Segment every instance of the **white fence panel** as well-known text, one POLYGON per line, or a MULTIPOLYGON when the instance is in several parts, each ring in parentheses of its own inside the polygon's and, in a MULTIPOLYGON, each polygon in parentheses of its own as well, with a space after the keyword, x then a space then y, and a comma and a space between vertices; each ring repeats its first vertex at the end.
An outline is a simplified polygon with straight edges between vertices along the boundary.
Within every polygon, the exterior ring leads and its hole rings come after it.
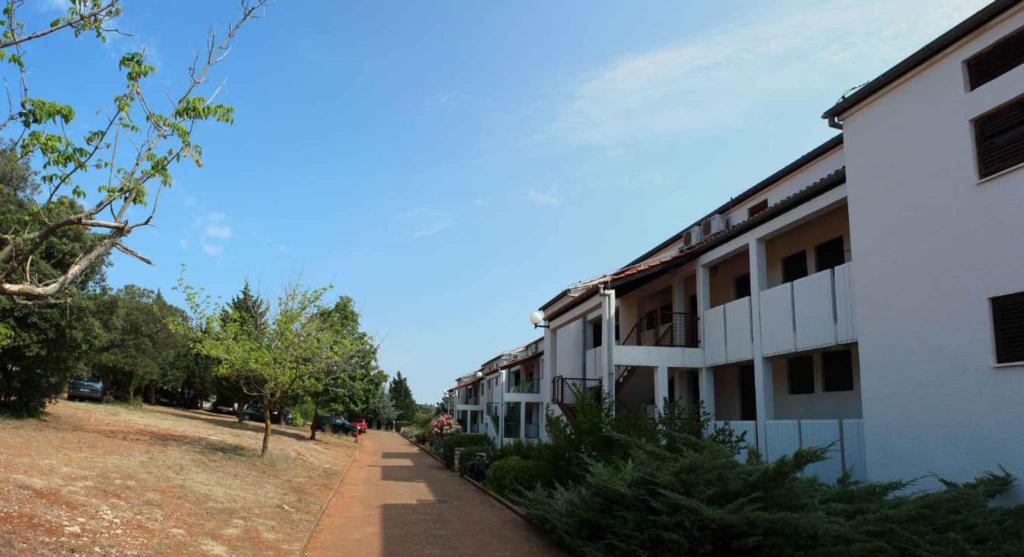
POLYGON ((726 337, 725 306, 718 306, 707 310, 704 314, 704 338, 705 360, 707 365, 716 365, 725 363, 727 358, 726 349, 726 337))
POLYGON ((841 424, 842 428, 844 460, 846 468, 854 479, 862 481, 867 480, 866 469, 864 427, 862 419, 844 419, 841 424))
POLYGON ((760 293, 760 310, 762 345, 764 355, 776 355, 795 351, 796 341, 793 317, 793 298, 792 283, 786 283, 760 293))
POLYGON ((842 343, 854 342, 857 338, 856 325, 854 310, 852 276, 852 266, 850 262, 834 268, 836 318, 837 324, 837 342, 842 343))
MULTIPOLYGON (((749 446, 753 447, 757 446, 757 421, 717 421, 712 425, 716 429, 726 427, 731 428, 734 433, 738 435, 743 434, 745 443, 749 446)), ((737 459, 741 462, 746 462, 748 450, 744 449, 737 454, 737 459)))
POLYGON ((744 297, 725 304, 725 311, 727 362, 733 362, 749 360, 753 357, 751 314, 751 297, 744 297))
POLYGON ((793 289, 797 350, 803 350, 833 345, 837 341, 833 312, 832 271, 827 270, 793 281, 793 289))
POLYGON ((788 456, 800 448, 800 433, 798 420, 773 420, 766 423, 766 437, 764 445, 764 455, 768 462, 772 462, 783 456, 788 456))
POLYGON ((823 461, 809 465, 804 471, 805 475, 816 476, 824 482, 834 483, 842 473, 841 437, 839 420, 804 420, 800 421, 801 435, 801 444, 803 448, 822 447, 832 445, 828 452, 828 458, 823 461))

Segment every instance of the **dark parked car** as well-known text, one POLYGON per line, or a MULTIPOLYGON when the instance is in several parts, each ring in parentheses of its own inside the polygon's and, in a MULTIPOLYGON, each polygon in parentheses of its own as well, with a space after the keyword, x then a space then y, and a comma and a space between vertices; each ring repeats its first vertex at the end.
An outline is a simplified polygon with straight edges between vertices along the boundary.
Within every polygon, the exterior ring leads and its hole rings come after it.
POLYGON ((354 430, 354 426, 342 417, 330 415, 317 416, 316 425, 318 431, 329 431, 332 433, 336 433, 351 434, 354 430))
MULTIPOLYGON (((264 408, 260 405, 251 405, 246 407, 243 413, 243 419, 248 420, 262 422, 264 419, 264 408)), ((282 424, 282 412, 274 409, 271 413, 271 423, 276 424, 282 424)), ((291 421, 291 412, 286 410, 283 417, 286 422, 291 421)))
POLYGON ((74 379, 69 382, 67 400, 87 400, 102 401, 106 393, 106 387, 101 377, 93 376, 86 379, 74 379))

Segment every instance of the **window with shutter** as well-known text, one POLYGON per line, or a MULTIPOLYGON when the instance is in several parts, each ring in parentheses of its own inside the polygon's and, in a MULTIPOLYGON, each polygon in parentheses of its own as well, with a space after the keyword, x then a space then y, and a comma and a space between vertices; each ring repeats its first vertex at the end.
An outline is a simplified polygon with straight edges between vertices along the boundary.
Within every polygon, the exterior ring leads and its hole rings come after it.
POLYGON ((813 358, 809 355, 788 358, 787 362, 788 372, 789 394, 793 395, 806 394, 812 394, 815 392, 814 381, 814 373, 813 358))
POLYGON ((783 283, 791 282, 808 275, 807 259, 807 255, 805 251, 800 251, 782 259, 783 275, 783 283))
POLYGON ((818 272, 836 267, 845 263, 845 250, 842 236, 818 244, 815 248, 815 267, 818 272))
POLYGON ((984 178, 1015 166, 1024 162, 1024 97, 1019 97, 977 118, 974 122, 976 147, 980 177, 984 178))
POLYGON ((1024 63, 1024 27, 1000 40, 987 49, 975 55, 966 62, 970 89, 973 90, 988 82, 993 80, 1024 63))
POLYGON ((1024 291, 1013 294, 991 298, 991 304, 995 338, 996 356, 996 363, 1007 363, 1024 362, 1024 291))
POLYGON ((840 351, 826 352, 822 355, 823 389, 825 392, 844 391, 850 391, 854 390, 852 359, 852 353, 849 349, 840 351))
POLYGON ((752 217, 762 212, 768 208, 768 200, 764 199, 748 208, 748 218, 752 217))

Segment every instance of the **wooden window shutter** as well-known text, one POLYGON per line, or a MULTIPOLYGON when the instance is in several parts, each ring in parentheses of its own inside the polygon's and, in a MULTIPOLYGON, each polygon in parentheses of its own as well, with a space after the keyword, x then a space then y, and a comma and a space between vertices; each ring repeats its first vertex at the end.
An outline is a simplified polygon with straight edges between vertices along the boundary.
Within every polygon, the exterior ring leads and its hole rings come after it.
POLYGON ((987 177, 1022 163, 1024 163, 1024 97, 1019 97, 977 118, 974 123, 979 172, 981 178, 987 177))
POLYGON ((996 363, 1024 362, 1024 291, 1013 294, 991 298, 996 350, 996 363))
POLYGON ((997 78, 1024 63, 1024 27, 1008 35, 987 49, 975 55, 966 62, 970 90, 974 90, 984 84, 997 78))

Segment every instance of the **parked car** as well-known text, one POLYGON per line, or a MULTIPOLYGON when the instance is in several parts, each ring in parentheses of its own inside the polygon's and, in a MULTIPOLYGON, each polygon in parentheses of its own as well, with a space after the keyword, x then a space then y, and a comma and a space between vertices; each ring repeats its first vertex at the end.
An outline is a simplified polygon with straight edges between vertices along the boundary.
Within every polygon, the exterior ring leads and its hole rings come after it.
POLYGON ((350 422, 353 427, 359 430, 360 433, 366 433, 368 426, 366 422, 361 418, 356 418, 350 422))
POLYGON ((316 424, 317 431, 329 431, 333 433, 351 434, 354 430, 354 426, 342 417, 331 415, 322 415, 317 417, 316 424))
POLYGON ((92 376, 86 379, 74 379, 69 382, 67 398, 69 401, 78 400, 87 400, 102 401, 106 393, 106 387, 102 379, 97 376, 92 376))
MULTIPOLYGON (((243 412, 243 419, 253 421, 263 422, 264 418, 264 408, 260 405, 248 405, 243 412)), ((282 412, 278 410, 273 410, 270 417, 273 424, 282 424, 282 412)), ((286 419, 291 419, 290 417, 291 413, 287 409, 284 413, 286 419)))

